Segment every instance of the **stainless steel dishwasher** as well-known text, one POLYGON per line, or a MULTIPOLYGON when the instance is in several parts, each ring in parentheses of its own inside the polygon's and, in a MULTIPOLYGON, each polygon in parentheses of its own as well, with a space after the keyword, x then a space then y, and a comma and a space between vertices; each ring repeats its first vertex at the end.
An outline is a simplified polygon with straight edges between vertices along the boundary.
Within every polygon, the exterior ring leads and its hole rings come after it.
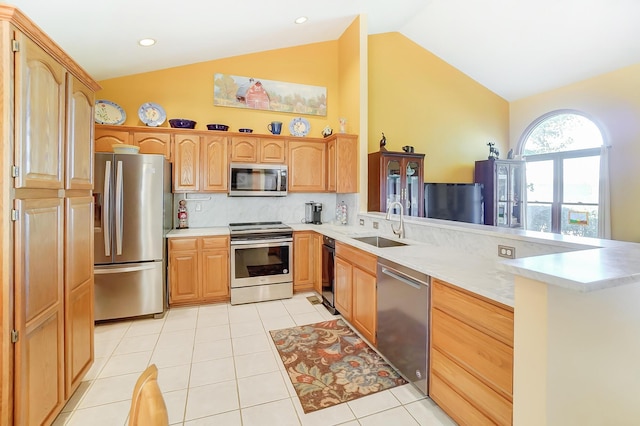
POLYGON ((377 269, 377 347, 380 353, 399 370, 401 374, 418 388, 426 395, 428 394, 428 360, 430 301, 429 276, 387 260, 379 258, 377 269))

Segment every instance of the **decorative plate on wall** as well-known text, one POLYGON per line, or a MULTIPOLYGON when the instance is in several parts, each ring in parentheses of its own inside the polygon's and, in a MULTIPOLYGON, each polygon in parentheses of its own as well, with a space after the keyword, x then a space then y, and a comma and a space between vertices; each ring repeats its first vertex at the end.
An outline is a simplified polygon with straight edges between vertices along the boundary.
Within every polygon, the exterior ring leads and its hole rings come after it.
POLYGON ((289 128, 291 135, 296 136, 302 137, 306 136, 309 132, 311 127, 309 122, 307 119, 300 117, 294 119, 289 123, 289 128))
POLYGON ((99 124, 119 125, 125 122, 126 118, 126 113, 120 106, 113 102, 106 100, 97 100, 95 104, 94 121, 99 124))
POLYGON ((148 126, 155 127, 159 126, 165 122, 166 118, 166 114, 163 108, 159 104, 148 102, 141 105, 138 111, 138 115, 141 121, 148 126))

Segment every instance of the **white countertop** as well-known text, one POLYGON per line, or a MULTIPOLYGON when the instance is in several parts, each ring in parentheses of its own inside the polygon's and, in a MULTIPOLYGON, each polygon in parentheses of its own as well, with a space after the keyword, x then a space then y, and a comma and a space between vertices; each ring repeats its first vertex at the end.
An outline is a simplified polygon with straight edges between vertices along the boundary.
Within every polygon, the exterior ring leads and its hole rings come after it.
POLYGON ((630 243, 615 247, 610 247, 585 250, 517 259, 500 262, 499 268, 505 271, 543 282, 582 292, 587 292, 605 289, 628 284, 640 283, 640 244, 630 243))
MULTIPOLYGON (((512 307, 514 306, 514 284, 513 275, 507 271, 499 270, 496 262, 478 258, 470 258, 467 254, 463 255, 454 250, 418 241, 407 239, 402 239, 406 246, 378 248, 350 237, 380 235, 373 230, 357 226, 345 226, 326 224, 319 225, 305 224, 292 224, 292 228, 296 231, 303 230, 312 230, 386 259, 447 282, 472 292, 512 307)), ((397 237, 385 237, 391 239, 397 239, 397 237)))
MULTIPOLYGON (((357 240, 351 237, 381 235, 376 230, 355 226, 346 226, 327 224, 318 225, 294 223, 289 225, 296 231, 311 230, 348 244, 378 256, 411 268, 509 306, 514 306, 514 274, 558 286, 582 292, 594 291, 627 284, 640 283, 640 244, 608 241, 602 247, 561 253, 521 258, 511 260, 499 259, 494 261, 460 252, 450 248, 408 239, 403 239, 407 246, 379 248, 357 240)), ((206 228, 191 228, 183 230, 171 230, 167 238, 224 235, 229 233, 228 226, 206 228)), ((393 239, 398 237, 384 236, 393 239)))
POLYGON ((167 238, 182 237, 193 237, 208 236, 229 235, 229 231, 228 227, 224 226, 220 226, 218 227, 189 228, 185 229, 174 229, 167 234, 167 238))

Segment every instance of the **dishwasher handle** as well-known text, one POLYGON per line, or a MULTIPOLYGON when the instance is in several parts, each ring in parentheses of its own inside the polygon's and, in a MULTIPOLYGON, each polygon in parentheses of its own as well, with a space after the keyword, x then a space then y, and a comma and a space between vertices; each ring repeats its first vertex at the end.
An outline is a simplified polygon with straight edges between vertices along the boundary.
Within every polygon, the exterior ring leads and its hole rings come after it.
POLYGON ((401 282, 417 289, 421 289, 423 285, 424 286, 428 286, 428 283, 421 281, 417 280, 398 271, 392 270, 386 267, 382 267, 381 272, 401 282))

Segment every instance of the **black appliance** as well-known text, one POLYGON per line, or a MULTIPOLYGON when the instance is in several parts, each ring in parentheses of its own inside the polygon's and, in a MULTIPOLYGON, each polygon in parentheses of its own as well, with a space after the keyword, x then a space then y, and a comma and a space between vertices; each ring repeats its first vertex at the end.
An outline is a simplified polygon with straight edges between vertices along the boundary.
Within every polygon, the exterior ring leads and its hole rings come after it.
POLYGON ((305 223, 322 224, 321 217, 322 207, 322 203, 316 202, 310 201, 312 202, 305 203, 305 223))
POLYGON ((322 258, 322 293, 323 305, 334 315, 338 313, 334 303, 334 294, 335 279, 334 268, 335 246, 335 239, 323 235, 322 258))
POLYGON ((424 191, 425 213, 425 217, 432 218, 464 222, 482 224, 484 223, 484 206, 482 192, 483 185, 475 183, 425 183, 424 191))

